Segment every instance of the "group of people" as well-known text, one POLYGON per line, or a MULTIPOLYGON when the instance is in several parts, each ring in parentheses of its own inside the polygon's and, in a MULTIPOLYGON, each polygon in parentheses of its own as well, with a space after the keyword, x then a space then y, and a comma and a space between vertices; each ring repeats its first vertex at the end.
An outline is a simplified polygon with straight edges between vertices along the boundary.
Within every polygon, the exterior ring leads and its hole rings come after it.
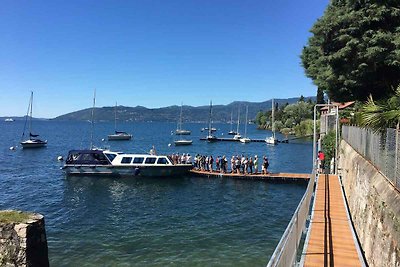
POLYGON ((195 169, 203 171, 227 173, 255 174, 259 174, 259 167, 261 164, 261 174, 268 174, 269 161, 267 157, 264 155, 261 161, 256 154, 254 157, 245 157, 244 155, 238 156, 240 155, 232 156, 229 161, 226 156, 218 156, 215 158, 211 155, 209 156, 197 154, 194 158, 193 164, 195 169), (228 164, 230 165, 230 169, 228 169, 228 164), (213 168, 215 163, 215 169, 213 168))

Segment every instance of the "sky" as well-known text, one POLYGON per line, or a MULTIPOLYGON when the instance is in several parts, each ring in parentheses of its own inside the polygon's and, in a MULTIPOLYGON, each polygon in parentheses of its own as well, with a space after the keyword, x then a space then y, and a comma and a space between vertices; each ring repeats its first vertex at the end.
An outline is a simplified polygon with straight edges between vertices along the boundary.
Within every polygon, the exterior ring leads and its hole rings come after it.
POLYGON ((94 88, 96 91, 96 106, 111 106, 115 105, 134 106, 138 105, 153 108, 184 104, 194 106, 208 105, 210 99, 215 104, 228 104, 234 101, 262 102, 274 98, 284 98, 316 95, 316 88, 310 79, 305 76, 300 57, 301 52, 311 34, 309 30, 318 18, 322 16, 330 0, 246 0, 91 0, 73 1, 2 0, 0 7, 0 116, 23 116, 26 112, 31 91, 35 92, 33 117, 50 118, 92 106, 94 88))

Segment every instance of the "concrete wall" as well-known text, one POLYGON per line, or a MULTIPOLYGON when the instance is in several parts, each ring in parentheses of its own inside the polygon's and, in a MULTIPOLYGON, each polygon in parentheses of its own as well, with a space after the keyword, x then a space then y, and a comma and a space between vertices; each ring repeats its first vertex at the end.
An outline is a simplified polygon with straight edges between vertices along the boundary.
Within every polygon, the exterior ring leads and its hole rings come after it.
POLYGON ((356 231, 369 266, 381 266, 400 267, 400 194, 377 169, 360 155, 349 145, 343 140, 340 145, 339 173, 342 175, 342 179, 351 214, 356 231))
POLYGON ((28 219, 22 223, 0 223, 0 266, 29 266, 34 267, 36 266, 45 267, 49 266, 47 242, 43 215, 37 214, 30 214, 29 219, 28 219))

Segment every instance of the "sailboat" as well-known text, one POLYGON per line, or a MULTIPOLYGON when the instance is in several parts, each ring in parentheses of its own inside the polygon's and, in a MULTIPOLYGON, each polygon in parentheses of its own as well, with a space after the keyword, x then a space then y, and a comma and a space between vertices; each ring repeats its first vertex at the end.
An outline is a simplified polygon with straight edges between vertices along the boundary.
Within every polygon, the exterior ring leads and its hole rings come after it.
POLYGON ((271 121, 272 131, 272 136, 266 138, 265 141, 268 144, 274 145, 278 143, 278 141, 275 135, 275 127, 274 116, 275 108, 274 103, 274 99, 272 99, 272 117, 271 121))
MULTIPOLYGON (((175 134, 179 136, 184 135, 190 135, 191 133, 191 131, 182 129, 182 108, 183 104, 181 104, 180 117, 179 121, 178 122, 178 126, 176 132, 175 130, 175 134)), ((189 140, 181 137, 180 139, 174 141, 175 146, 191 145, 192 144, 192 140, 189 140)))
POLYGON ((233 110, 231 113, 231 118, 230 122, 231 126, 230 131, 229 130, 228 135, 236 135, 237 133, 237 131, 234 131, 233 128, 233 110))
POLYGON ((191 131, 183 129, 182 128, 182 114, 183 104, 181 104, 180 117, 178 123, 177 128, 175 132, 176 135, 190 135, 191 133, 191 131))
POLYGON ((114 134, 112 134, 108 135, 108 140, 131 140, 132 136, 133 135, 126 133, 128 132, 121 131, 117 131, 117 102, 115 105, 115 111, 114 109, 115 117, 115 121, 114 134))
POLYGON ((239 139, 240 142, 243 143, 247 143, 251 142, 250 138, 247 137, 247 132, 248 116, 248 106, 246 106, 246 113, 245 128, 245 133, 244 137, 239 139))
POLYGON ((40 136, 36 134, 32 134, 32 120, 33 100, 33 92, 31 92, 31 95, 29 103, 24 127, 24 131, 22 135, 23 139, 25 135, 26 125, 29 118, 29 139, 24 141, 21 141, 22 148, 38 148, 43 147, 47 145, 47 140, 44 141, 36 137, 40 136))
POLYGON ((212 121, 212 101, 210 101, 209 119, 208 132, 208 136, 207 134, 206 139, 208 142, 212 142, 217 140, 217 137, 213 134, 212 121))
POLYGON ((239 105, 238 112, 237 127, 236 133, 233 138, 235 140, 240 140, 242 137, 239 132, 240 118, 240 107, 239 105))

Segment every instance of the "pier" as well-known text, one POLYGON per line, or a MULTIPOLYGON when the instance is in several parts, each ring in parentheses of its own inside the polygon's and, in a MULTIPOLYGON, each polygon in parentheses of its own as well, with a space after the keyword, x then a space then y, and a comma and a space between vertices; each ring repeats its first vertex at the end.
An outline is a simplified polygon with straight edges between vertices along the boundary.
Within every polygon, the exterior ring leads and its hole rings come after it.
POLYGON ((363 262, 361 253, 358 248, 356 238, 352 231, 352 226, 345 204, 345 200, 341 188, 338 176, 334 175, 323 174, 319 176, 315 192, 315 197, 310 225, 308 232, 308 239, 305 246, 305 259, 304 266, 363 266, 363 262))
POLYGON ((289 173, 273 173, 263 174, 259 173, 255 174, 231 173, 223 173, 216 171, 204 171, 192 169, 190 172, 194 175, 197 176, 212 178, 229 178, 233 179, 254 180, 262 180, 276 182, 296 182, 307 183, 310 178, 310 174, 305 174, 297 173, 299 174, 289 173))
MULTIPOLYGON (((217 142, 221 141, 232 142, 240 142, 240 140, 239 139, 227 138, 217 138, 210 142, 217 142)), ((266 139, 250 139, 251 142, 259 142, 266 143, 265 140, 266 139)), ((289 140, 287 139, 283 139, 285 140, 278 140, 278 143, 289 143, 289 140)), ((206 141, 208 140, 204 137, 200 138, 201 141, 206 141)))

